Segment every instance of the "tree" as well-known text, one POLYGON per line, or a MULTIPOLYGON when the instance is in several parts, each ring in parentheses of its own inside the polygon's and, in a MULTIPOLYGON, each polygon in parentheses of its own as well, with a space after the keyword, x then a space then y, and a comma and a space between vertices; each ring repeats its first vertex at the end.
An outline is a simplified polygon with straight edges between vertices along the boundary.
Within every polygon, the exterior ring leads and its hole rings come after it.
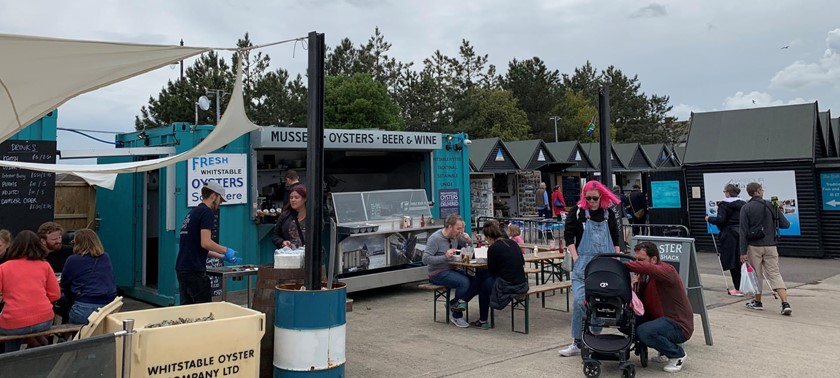
MULTIPOLYGON (((583 94, 568 90, 552 110, 552 114, 560 117, 558 124, 558 140, 562 141, 573 140, 578 140, 582 142, 586 142, 597 141, 594 136, 587 135, 587 129, 590 123, 596 121, 596 133, 597 131, 597 120, 595 117, 598 111, 583 94)), ((553 134, 549 137, 541 137, 546 141, 553 141, 553 134)))
POLYGON ((562 74, 563 87, 567 91, 572 91, 580 94, 592 104, 597 107, 598 91, 601 84, 601 79, 596 70, 588 60, 585 64, 579 68, 574 68, 574 75, 562 74))
POLYGON ((530 127, 530 134, 536 138, 543 138, 549 135, 553 138, 553 123, 549 119, 551 110, 560 98, 562 94, 560 75, 557 70, 549 70, 541 59, 535 57, 524 61, 513 60, 509 62, 507 74, 499 80, 502 88, 511 92, 517 100, 518 105, 527 115, 530 127))
POLYGON ((400 115, 400 109, 389 97, 385 85, 373 79, 367 74, 358 73, 352 76, 342 75, 327 77, 325 83, 325 94, 324 115, 326 128, 349 129, 365 129, 404 130, 404 121, 400 115))
MULTIPOLYGON (((199 57, 192 66, 186 68, 184 77, 174 82, 170 80, 162 90, 157 99, 150 97, 148 106, 141 107, 141 115, 136 117, 135 126, 138 131, 147 128, 163 127, 174 122, 194 122, 195 112, 195 103, 199 97, 206 94, 206 88, 221 89, 230 93, 233 83, 233 75, 228 64, 213 51, 199 57)), ((207 111, 199 111, 199 123, 215 123, 216 117, 215 106, 207 111)), ((227 102, 223 99, 221 107, 223 109, 227 102)))
POLYGON ((463 98, 456 104, 454 116, 454 124, 456 129, 468 133, 471 138, 478 138, 498 137, 506 141, 512 141, 526 139, 529 135, 529 127, 526 113, 519 108, 513 95, 508 91, 496 89, 473 88, 467 92, 463 98))
MULTIPOLYGON (((136 129, 162 127, 174 122, 194 122, 198 114, 198 124, 215 124, 217 118, 215 105, 206 111, 198 110, 197 114, 195 104, 201 96, 207 95, 209 89, 221 90, 220 110, 225 111, 235 79, 234 68, 239 58, 243 59, 243 90, 246 112, 251 120, 257 124, 266 125, 305 126, 306 114, 306 89, 299 74, 294 81, 290 81, 288 72, 281 68, 274 71, 268 71, 270 57, 260 52, 255 53, 246 49, 241 55, 235 54, 232 58, 233 65, 230 65, 214 51, 201 55, 193 64, 186 68, 184 76, 173 82, 171 79, 158 95, 157 99, 150 97, 148 106, 141 107, 141 115, 136 117, 135 124, 136 129)), ((237 47, 253 47, 247 32, 243 39, 238 40, 237 47)))

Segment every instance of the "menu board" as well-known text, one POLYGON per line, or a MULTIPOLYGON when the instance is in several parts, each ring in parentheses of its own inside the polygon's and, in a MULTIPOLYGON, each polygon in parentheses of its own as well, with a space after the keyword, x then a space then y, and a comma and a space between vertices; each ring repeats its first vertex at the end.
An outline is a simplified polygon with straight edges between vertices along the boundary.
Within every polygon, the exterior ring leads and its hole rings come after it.
MULTIPOLYGON (((36 231, 43 222, 54 220, 55 186, 55 174, 8 167, 0 167, 0 229, 7 229, 15 234, 22 230, 29 230, 36 231)), ((0 144, 0 159, 7 161, 29 162, 54 164, 56 160, 56 141, 30 141, 8 140, 0 144)))

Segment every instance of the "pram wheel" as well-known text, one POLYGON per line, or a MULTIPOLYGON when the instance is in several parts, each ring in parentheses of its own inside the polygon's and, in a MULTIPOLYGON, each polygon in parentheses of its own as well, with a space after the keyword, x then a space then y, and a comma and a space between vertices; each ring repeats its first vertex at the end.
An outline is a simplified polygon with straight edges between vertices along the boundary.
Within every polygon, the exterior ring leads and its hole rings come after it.
POLYGON ((648 365, 648 349, 647 347, 642 345, 639 348, 640 365, 646 368, 648 365))
POLYGON ((632 364, 622 369, 622 378, 634 378, 635 376, 635 368, 632 364))
POLYGON ((584 362, 583 371, 586 377, 590 377, 595 378, 599 377, 601 372, 600 362, 595 361, 593 362, 584 362))

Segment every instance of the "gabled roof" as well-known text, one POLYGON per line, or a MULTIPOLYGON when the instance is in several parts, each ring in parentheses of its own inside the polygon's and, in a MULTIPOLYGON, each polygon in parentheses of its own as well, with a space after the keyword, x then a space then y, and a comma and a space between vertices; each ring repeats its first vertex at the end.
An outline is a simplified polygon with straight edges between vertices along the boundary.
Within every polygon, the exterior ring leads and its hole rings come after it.
POLYGON ((542 140, 538 139, 534 140, 503 142, 519 167, 525 169, 534 170, 538 169, 542 166, 556 161, 542 140))
MULTIPOLYGON (((600 143, 582 143, 581 145, 586 154, 589 156, 593 164, 596 169, 600 169, 601 165, 600 148, 600 143)), ((627 171, 627 167, 626 165, 617 154, 613 144, 612 146, 611 144, 612 166, 613 171, 627 171)))
POLYGON ((819 118, 817 102, 805 104, 700 113, 693 113, 683 164, 723 163, 742 162, 760 162, 776 160, 814 160, 816 144, 824 138, 818 131, 819 118))
POLYGON ((672 149, 668 148, 668 146, 664 144, 646 144, 641 146, 643 150, 655 168, 666 167, 679 167, 679 162, 672 149))
POLYGON ((672 146, 672 150, 680 165, 684 164, 685 159, 686 147, 684 144, 682 145, 676 145, 672 146))
POLYGON ((832 138, 831 142, 835 145, 835 148, 838 152, 838 156, 840 156, 840 118, 834 118, 830 120, 830 134, 832 138))
POLYGON ((486 138, 484 139, 473 139, 471 144, 468 149, 470 162, 473 164, 477 172, 500 171, 512 171, 520 168, 511 155, 504 143, 498 138, 486 138))
POLYGON ((549 151, 558 162, 564 161, 576 164, 566 170, 568 171, 583 172, 593 171, 596 169, 595 166, 586 152, 578 141, 565 141, 561 142, 547 143, 546 146, 549 151))
POLYGON ((613 144, 612 147, 618 155, 627 168, 632 171, 648 171, 654 169, 655 167, 651 160, 644 152, 639 143, 625 143, 621 144, 613 144))
POLYGON ((837 157, 837 152, 835 144, 833 142, 833 133, 831 129, 831 117, 830 110, 823 112, 819 112, 820 132, 823 137, 823 157, 837 157))

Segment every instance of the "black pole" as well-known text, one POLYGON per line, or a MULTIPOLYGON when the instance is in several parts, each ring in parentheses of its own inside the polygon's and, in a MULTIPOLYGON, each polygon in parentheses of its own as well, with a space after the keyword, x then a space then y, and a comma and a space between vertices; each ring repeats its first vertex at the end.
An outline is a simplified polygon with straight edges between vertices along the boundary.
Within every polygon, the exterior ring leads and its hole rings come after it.
POLYGON ((612 180, 612 165, 611 144, 609 127, 610 119, 609 94, 609 87, 605 85, 600 88, 598 97, 599 107, 600 157, 601 165, 600 169, 601 175, 601 183, 611 190, 613 185, 612 180))
MULTIPOLYGON (((180 62, 180 78, 183 79, 184 75, 183 59, 180 62)), ((180 41, 180 46, 184 46, 184 42, 182 38, 180 41)))
POLYGON ((322 233, 323 229, 322 216, 322 203, 324 192, 322 184, 324 180, 324 142, 324 64, 325 52, 324 33, 319 34, 313 31, 308 36, 309 59, 308 72, 308 115, 307 119, 308 129, 306 173, 306 186, 307 192, 305 228, 306 248, 304 270, 304 284, 307 290, 321 290, 322 233))

